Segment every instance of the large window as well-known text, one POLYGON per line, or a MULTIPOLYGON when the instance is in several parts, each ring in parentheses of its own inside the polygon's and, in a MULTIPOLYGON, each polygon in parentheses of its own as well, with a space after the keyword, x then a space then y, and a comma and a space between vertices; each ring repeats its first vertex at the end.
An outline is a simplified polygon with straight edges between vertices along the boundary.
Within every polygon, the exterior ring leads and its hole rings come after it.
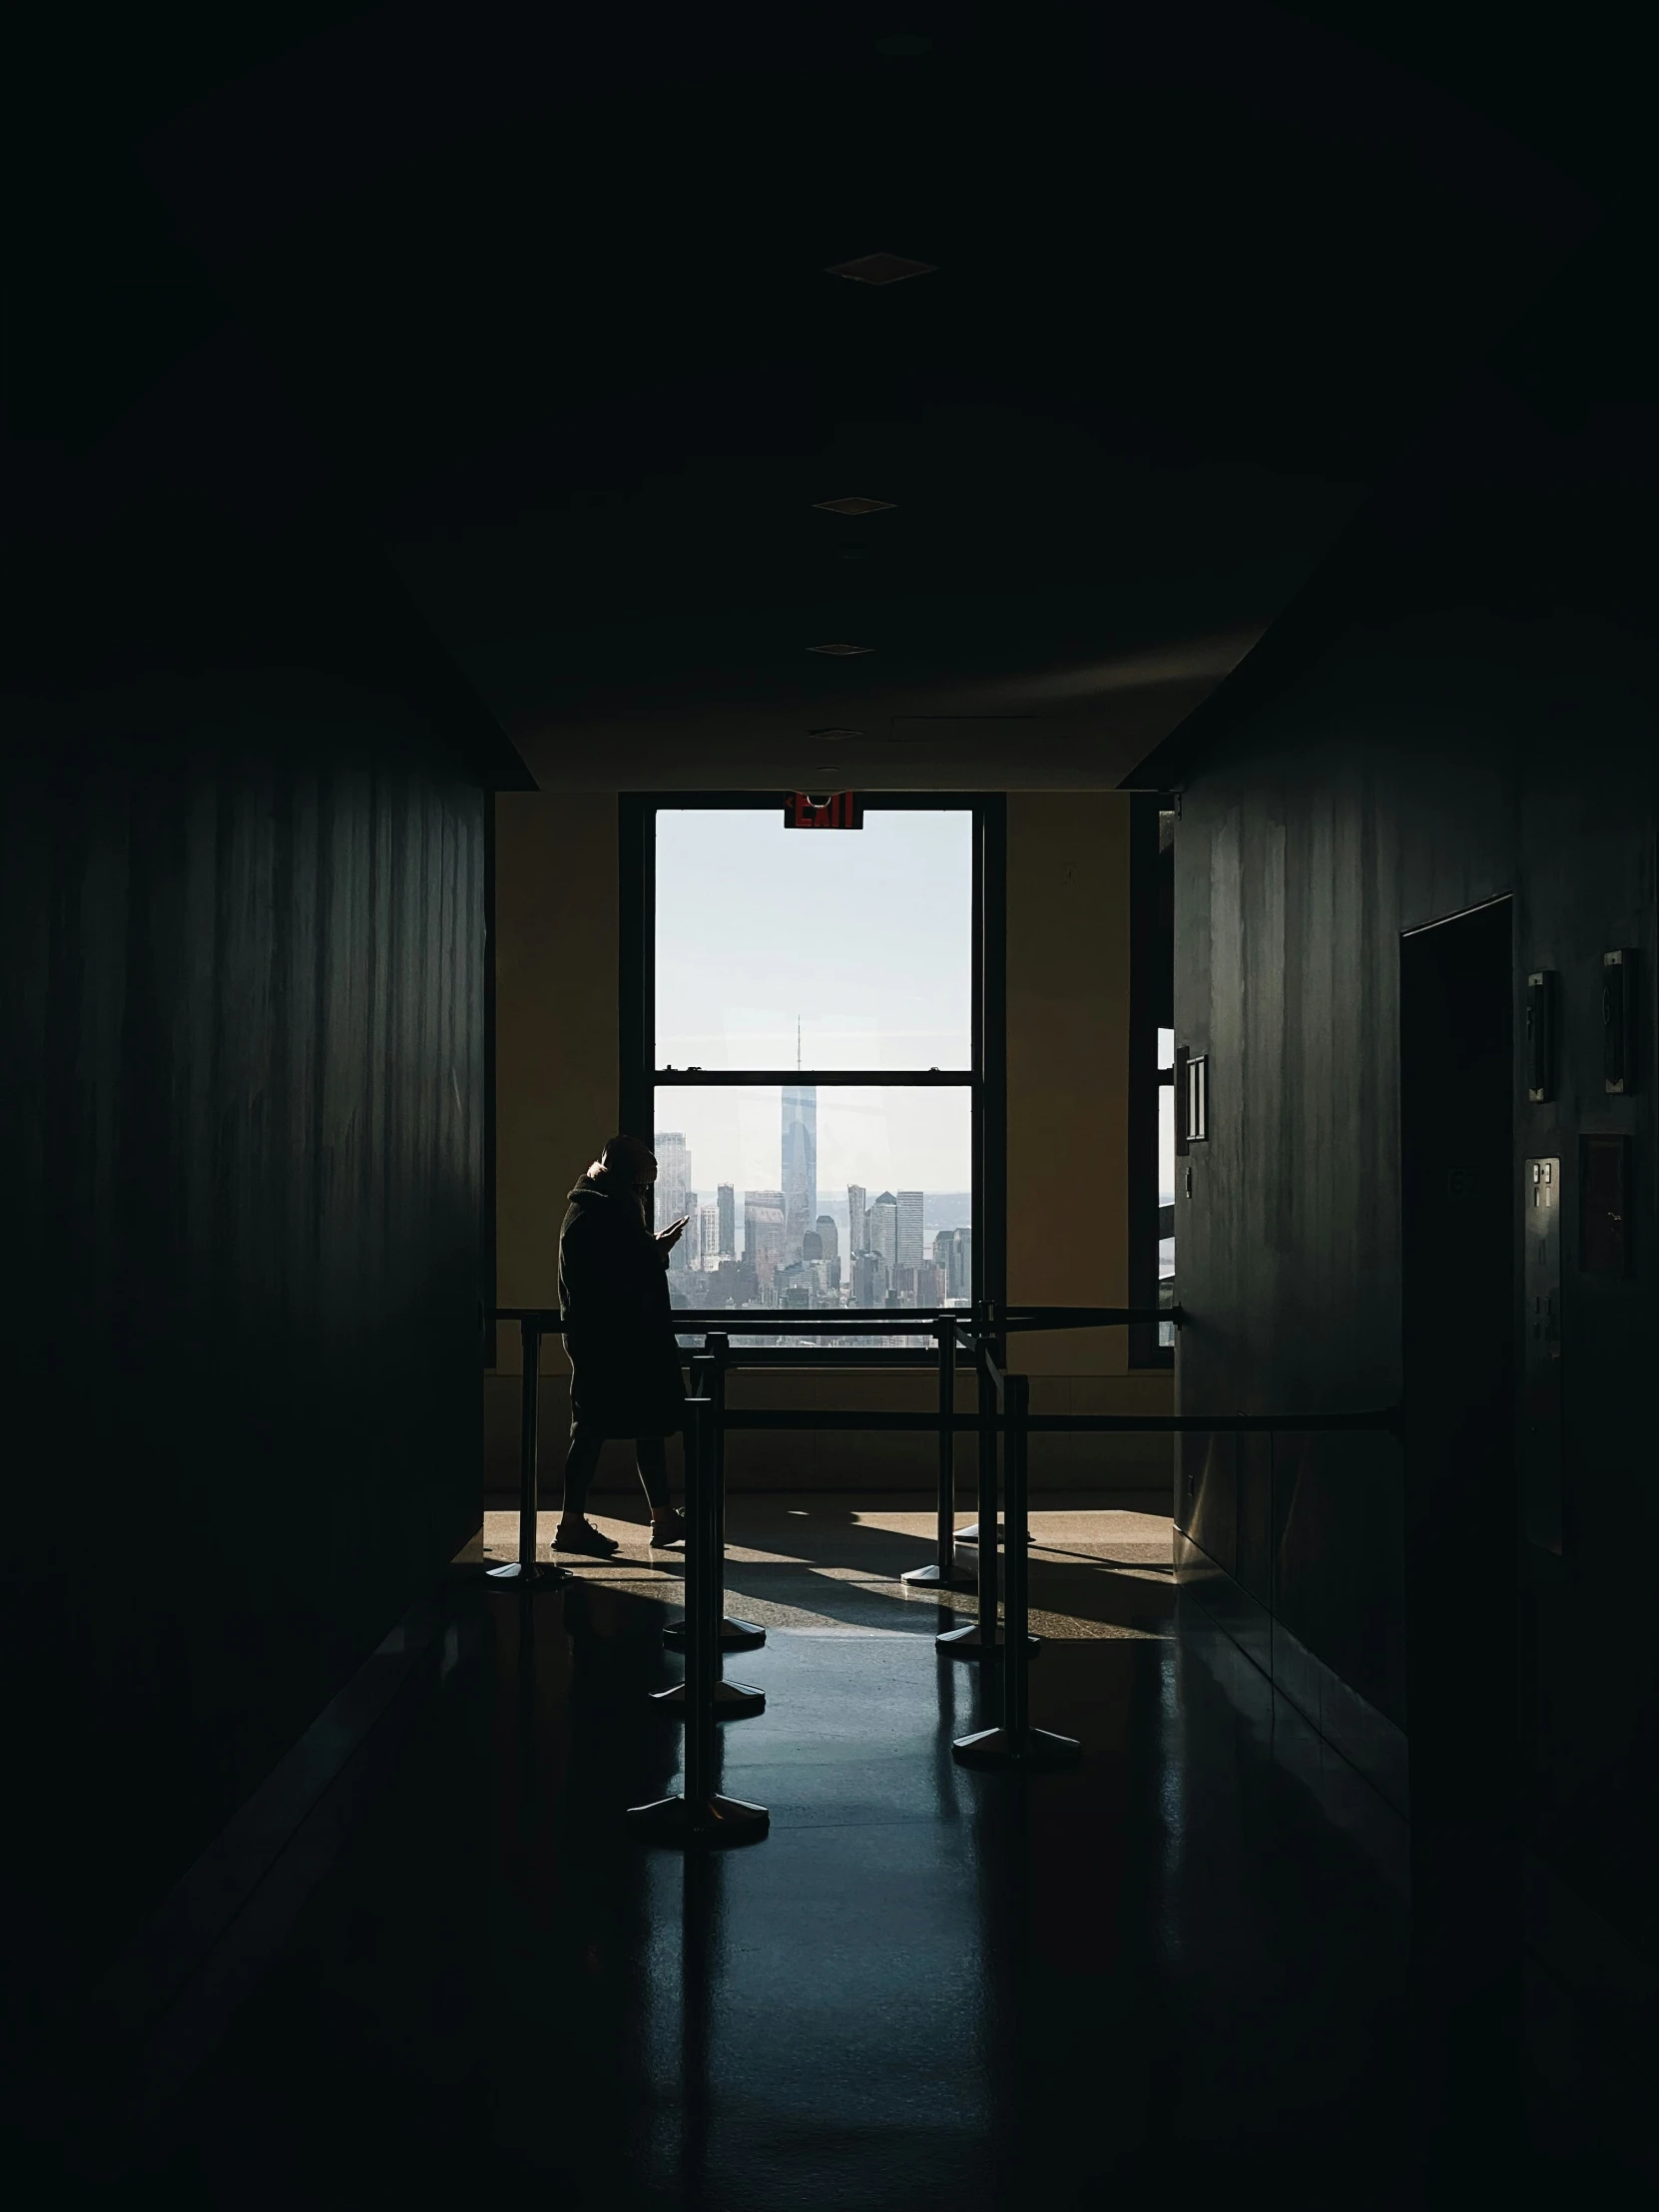
MULTIPOLYGON (((919 1318, 971 1302, 988 1280, 986 1130, 1000 1116, 984 1085, 986 856, 987 805, 941 795, 867 802, 859 830, 803 830, 786 828, 781 795, 624 802, 624 835, 625 969, 624 1118, 658 1153, 658 1227, 688 1217, 668 1278, 675 1307, 704 1314, 776 1310, 919 1315, 917 1333, 881 1342, 912 1355, 931 1345, 919 1318)), ((796 1357, 870 1351, 870 1339, 830 1334, 796 1357)))

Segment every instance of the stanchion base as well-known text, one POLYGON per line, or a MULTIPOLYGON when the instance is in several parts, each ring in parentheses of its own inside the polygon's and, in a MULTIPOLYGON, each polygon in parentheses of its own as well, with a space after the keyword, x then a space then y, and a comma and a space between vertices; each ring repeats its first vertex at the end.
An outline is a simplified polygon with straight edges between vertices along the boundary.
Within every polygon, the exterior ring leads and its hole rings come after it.
MULTIPOLYGON (((761 1648, 767 1641, 767 1631, 762 1627, 748 1620, 725 1618, 722 1623, 719 1647, 722 1652, 745 1651, 761 1648)), ((687 1628, 685 1619, 667 1624, 663 1632, 663 1642, 669 1649, 684 1650, 687 1643, 687 1628)))
POLYGON ((1081 1757, 1080 1741, 1040 1729, 1027 1728, 1018 1739, 996 1726, 953 1741, 952 1755, 959 1764, 988 1769, 1049 1769, 1073 1764, 1081 1757))
POLYGON ((514 1585, 526 1590, 536 1587, 556 1587, 573 1579, 569 1571, 560 1566, 534 1563, 526 1570, 520 1562, 515 1561, 487 1569, 484 1577, 499 1585, 514 1585))
POLYGON ((961 1589, 975 1587, 978 1572, 953 1564, 948 1575, 941 1575, 939 1565, 935 1562, 900 1574, 899 1579, 906 1584, 916 1587, 947 1587, 961 1589))
MULTIPOLYGON (((979 1524, 975 1523, 954 1532, 954 1543, 965 1544, 977 1548, 979 1540, 979 1524)), ((1006 1528, 999 1523, 998 1534, 1000 1542, 1006 1542, 1006 1528)), ((1028 1529, 1025 1541, 1028 1546, 1032 1540, 1028 1529)))
MULTIPOLYGON (((1004 1639, 1000 1634, 988 1646, 983 1638, 979 1622, 973 1622, 962 1627, 943 1632, 935 1638, 935 1649, 950 1656, 971 1659, 981 1658, 988 1652, 994 1655, 1002 1651, 1004 1639)), ((1027 1635, 1027 1649, 1033 1653, 1041 1648, 1041 1639, 1032 1633, 1027 1635)))
POLYGON ((641 1843, 673 1848, 701 1845, 710 1848, 731 1848, 763 1840, 769 1832, 770 1816, 766 1807, 718 1795, 694 1806, 682 1796, 673 1796, 628 1810, 626 1817, 630 1829, 641 1843))
MULTIPOLYGON (((715 1718, 720 1721, 755 1717, 766 1710, 766 1693, 758 1686, 722 1679, 716 1684, 715 1718)), ((649 1694, 652 1702, 683 1718, 686 1704, 686 1686, 683 1682, 668 1689, 649 1694)))

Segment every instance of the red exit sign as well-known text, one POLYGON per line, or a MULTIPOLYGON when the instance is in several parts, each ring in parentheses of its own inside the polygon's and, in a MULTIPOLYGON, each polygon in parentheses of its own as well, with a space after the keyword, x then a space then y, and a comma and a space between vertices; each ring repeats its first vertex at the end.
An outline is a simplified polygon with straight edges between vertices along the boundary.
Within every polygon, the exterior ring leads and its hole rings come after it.
POLYGON ((786 799, 784 821, 787 828, 809 830, 860 830, 863 825, 863 803, 851 793, 834 794, 821 800, 802 793, 794 793, 786 799))

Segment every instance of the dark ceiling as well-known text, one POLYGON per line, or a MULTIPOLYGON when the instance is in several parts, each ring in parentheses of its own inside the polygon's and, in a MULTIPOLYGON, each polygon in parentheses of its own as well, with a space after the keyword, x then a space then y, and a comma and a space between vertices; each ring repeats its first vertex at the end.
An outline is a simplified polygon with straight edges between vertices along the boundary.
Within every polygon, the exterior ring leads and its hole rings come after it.
POLYGON ((180 38, 80 55, 82 102, 66 102, 44 46, 35 167, 37 335, 23 344, 14 392, 37 530, 127 533, 188 513, 301 525, 393 567, 433 631, 545 784, 1112 787, 1237 663, 1406 447, 1588 234, 1624 179, 1561 47, 1551 104, 1541 70, 1481 69, 1453 11, 1380 10, 1348 38, 1330 16, 1234 5, 631 11, 490 8, 243 13, 217 49, 180 38), (877 251, 932 264, 928 274, 872 286, 828 272, 877 251), (854 517, 819 505, 852 495, 891 503, 854 517))

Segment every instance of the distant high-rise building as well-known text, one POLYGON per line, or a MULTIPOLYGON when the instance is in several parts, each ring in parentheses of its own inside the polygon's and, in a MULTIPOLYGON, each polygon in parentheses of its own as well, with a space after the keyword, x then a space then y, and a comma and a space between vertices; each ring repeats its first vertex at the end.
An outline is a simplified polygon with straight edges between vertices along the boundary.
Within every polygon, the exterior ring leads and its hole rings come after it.
POLYGON ((822 1262, 824 1257, 823 1239, 816 1229, 807 1232, 803 1239, 803 1261, 810 1263, 822 1262))
POLYGON ((691 1167, 689 1149, 683 1132, 658 1131, 654 1141, 658 1166, 655 1219, 658 1230, 668 1226, 688 1211, 686 1200, 690 1184, 691 1167))
POLYGON ((849 1223, 848 1242, 848 1260, 868 1249, 867 1214, 867 1193, 865 1187, 853 1185, 847 1189, 849 1223))
POLYGON ((897 1263, 898 1203, 892 1192, 882 1192, 868 1209, 867 1222, 868 1248, 880 1255, 889 1273, 897 1263))
POLYGON ((818 1212, 817 1183, 817 1094, 815 1084, 784 1085, 782 1096, 782 1177, 785 1212, 785 1250, 791 1263, 800 1258, 804 1236, 813 1228, 818 1212))
POLYGON ((720 1210, 717 1204, 705 1204, 700 1207, 696 1226, 698 1233, 698 1265, 705 1270, 712 1270, 717 1266, 720 1255, 720 1210))
POLYGON ((970 1229, 963 1227, 938 1232, 933 1241, 933 1260, 940 1273, 940 1298, 967 1301, 972 1295, 972 1241, 970 1229))
POLYGON ((887 1299, 888 1272, 886 1263, 878 1252, 864 1251, 854 1256, 851 1262, 851 1301, 853 1308, 859 1310, 884 1308, 887 1299))
POLYGON ((912 1271, 919 1268, 923 1256, 922 1239, 923 1193, 919 1191, 900 1191, 897 1195, 897 1264, 912 1271))
POLYGON ((722 1184, 717 1187, 719 1218, 717 1252, 721 1258, 737 1258, 735 1189, 733 1185, 722 1184))
POLYGON ((763 1291, 770 1292, 777 1271, 784 1260, 785 1228, 784 1194, 780 1191, 750 1190, 745 1193, 745 1261, 754 1270, 763 1291))
POLYGON ((890 1289, 891 1302, 902 1307, 913 1308, 918 1304, 917 1287, 918 1269, 900 1264, 891 1270, 890 1289))
POLYGON ((841 1280, 841 1268, 837 1227, 831 1216, 826 1214, 818 1216, 817 1233, 820 1239, 825 1269, 827 1287, 831 1291, 838 1291, 841 1280))

